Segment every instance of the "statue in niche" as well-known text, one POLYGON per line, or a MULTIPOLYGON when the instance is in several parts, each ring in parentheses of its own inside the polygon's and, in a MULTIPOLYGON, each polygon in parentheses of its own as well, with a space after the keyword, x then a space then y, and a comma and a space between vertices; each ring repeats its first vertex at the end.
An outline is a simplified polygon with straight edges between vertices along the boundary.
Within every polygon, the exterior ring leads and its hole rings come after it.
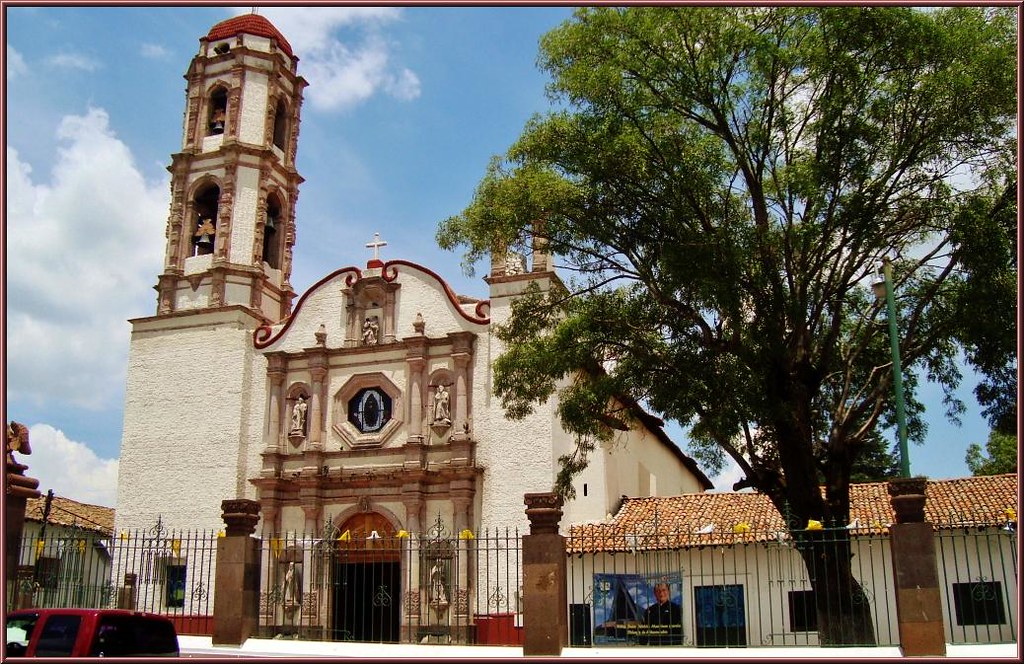
POLYGON ((378 342, 379 327, 378 316, 371 316, 366 318, 363 326, 362 337, 364 345, 376 345, 378 342))
POLYGON ((444 580, 444 572, 441 560, 436 559, 430 573, 430 581, 431 585, 430 592, 430 604, 434 606, 443 607, 449 604, 445 589, 444 580))
POLYGON ((295 562, 288 562, 283 584, 283 594, 285 606, 296 606, 301 604, 302 594, 301 571, 297 566, 295 562))
POLYGON ((301 435, 305 433, 306 414, 307 410, 307 404, 303 396, 300 395, 292 409, 290 434, 297 434, 301 435))
POLYGON ((443 384, 438 384, 434 400, 434 421, 445 424, 451 424, 450 411, 450 394, 443 384))

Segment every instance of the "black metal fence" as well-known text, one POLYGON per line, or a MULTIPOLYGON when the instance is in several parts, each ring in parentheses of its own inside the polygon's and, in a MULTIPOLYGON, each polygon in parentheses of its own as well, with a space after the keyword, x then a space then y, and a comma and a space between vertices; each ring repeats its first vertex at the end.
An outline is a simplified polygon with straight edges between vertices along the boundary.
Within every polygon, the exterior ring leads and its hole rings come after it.
POLYGON ((1017 641, 1018 582, 1017 535, 1015 522, 1008 522, 999 528, 986 525, 973 526, 968 521, 963 527, 937 531, 936 536, 936 557, 939 570, 947 642, 959 644, 978 643, 1007 643, 1017 641))
MULTIPOLYGON (((793 535, 785 532, 702 532, 700 526, 672 533, 633 533, 599 523, 568 539, 568 580, 570 645, 675 645, 699 647, 857 645, 897 646, 899 641, 892 559, 887 529, 881 525, 828 528, 793 535), (843 559, 849 559, 853 581, 845 584, 843 559), (821 638, 827 622, 830 639, 821 638)), ((1016 642, 1017 572, 1015 528, 966 528, 936 530, 936 553, 943 596, 947 639, 950 644, 1016 642)))
POLYGON ((317 534, 263 534, 259 633, 260 637, 341 641, 515 645, 522 644, 522 586, 521 539, 517 530, 449 533, 439 520, 425 534, 340 531, 330 522, 317 534))
POLYGON ((179 633, 210 635, 213 629, 212 599, 217 532, 167 530, 158 519, 154 527, 122 532, 111 537, 95 531, 60 526, 41 531, 33 529, 24 533, 15 581, 7 594, 7 608, 54 607, 124 608, 166 615, 172 619, 179 633))

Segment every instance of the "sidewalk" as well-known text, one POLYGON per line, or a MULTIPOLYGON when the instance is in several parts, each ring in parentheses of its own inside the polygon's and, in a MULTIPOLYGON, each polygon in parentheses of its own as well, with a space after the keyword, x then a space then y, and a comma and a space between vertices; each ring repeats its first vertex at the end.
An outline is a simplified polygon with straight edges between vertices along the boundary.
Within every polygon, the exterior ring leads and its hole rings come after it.
MULTIPOLYGON (((521 647, 400 644, 380 644, 262 639, 248 639, 241 647, 213 646, 211 637, 180 635, 179 642, 182 657, 300 657, 415 659, 518 659, 524 657, 521 647)), ((604 647, 580 648, 563 648, 561 659, 584 659, 598 657, 621 659, 639 658, 648 659, 702 659, 723 658, 746 659, 838 659, 901 658, 899 647, 861 647, 839 648, 805 647, 748 648, 604 647)), ((992 659, 1018 659, 1018 643, 974 645, 947 645, 947 658, 992 659)))

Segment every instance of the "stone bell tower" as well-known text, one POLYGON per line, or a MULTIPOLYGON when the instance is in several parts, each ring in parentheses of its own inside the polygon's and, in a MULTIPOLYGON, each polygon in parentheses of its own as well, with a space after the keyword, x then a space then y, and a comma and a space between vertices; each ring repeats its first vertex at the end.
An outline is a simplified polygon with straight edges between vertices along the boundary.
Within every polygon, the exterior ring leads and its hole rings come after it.
POLYGON ((253 346, 253 332, 262 325, 279 321, 290 315, 294 293, 290 280, 296 200, 301 179, 295 167, 301 103, 306 81, 296 73, 298 60, 284 36, 263 15, 247 14, 219 22, 199 39, 199 50, 188 67, 182 145, 171 162, 171 199, 164 267, 157 285, 158 303, 155 315, 132 320, 118 485, 117 528, 148 528, 158 521, 168 528, 220 529, 222 500, 256 497, 245 478, 258 472, 265 417, 266 359, 253 346), (168 515, 190 515, 187 524, 168 515))
POLYGON ((241 304, 271 322, 288 316, 295 293, 289 281, 295 232, 294 214, 301 176, 296 172, 295 163, 303 91, 307 82, 295 72, 298 61, 285 37, 263 16, 249 13, 215 24, 204 38, 186 73, 187 91, 182 148, 169 167, 171 174, 171 199, 164 268, 158 282, 158 315, 241 304))

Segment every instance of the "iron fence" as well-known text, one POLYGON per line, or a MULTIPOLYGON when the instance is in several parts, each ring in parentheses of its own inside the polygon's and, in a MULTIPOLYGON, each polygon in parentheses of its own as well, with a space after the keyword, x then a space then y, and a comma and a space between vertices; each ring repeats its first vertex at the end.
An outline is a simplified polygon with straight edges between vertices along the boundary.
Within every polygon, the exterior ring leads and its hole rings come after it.
POLYGON ((1018 581, 1017 539, 1016 522, 1010 521, 997 528, 987 524, 972 525, 969 521, 959 528, 944 529, 936 533, 936 556, 939 574, 947 642, 957 644, 982 643, 1008 643, 1017 641, 1018 581))
MULTIPOLYGON (((887 527, 877 523, 869 527, 854 525, 793 532, 754 532, 739 527, 737 532, 717 533, 701 528, 636 533, 603 524, 570 535, 567 542, 570 644, 577 646, 599 645, 770 646, 866 645, 899 646, 893 565, 887 527), (852 582, 843 582, 846 570, 841 560, 848 559, 852 582)), ((999 526, 967 524, 934 531, 947 642, 954 644, 1016 642, 1017 590, 1016 523, 999 526)))
POLYGON ((112 536, 82 529, 55 526, 44 532, 26 532, 23 537, 15 581, 7 595, 7 609, 38 607, 122 608, 168 615, 180 634, 211 635, 213 630, 212 600, 217 533, 191 530, 167 530, 158 519, 154 527, 121 532, 112 536))
POLYGON ((339 531, 329 520, 316 535, 290 533, 262 535, 259 629, 260 637, 340 641, 517 645, 522 643, 522 585, 521 538, 516 530, 449 533, 439 519, 426 533, 339 531))
POLYGON ((827 528, 793 534, 785 532, 758 532, 740 528, 738 532, 718 533, 699 527, 671 532, 634 533, 608 526, 585 531, 568 539, 568 576, 570 643, 574 645, 671 645, 713 647, 824 645, 821 633, 828 629, 828 642, 849 645, 898 645, 898 637, 889 538, 878 529, 827 528))

